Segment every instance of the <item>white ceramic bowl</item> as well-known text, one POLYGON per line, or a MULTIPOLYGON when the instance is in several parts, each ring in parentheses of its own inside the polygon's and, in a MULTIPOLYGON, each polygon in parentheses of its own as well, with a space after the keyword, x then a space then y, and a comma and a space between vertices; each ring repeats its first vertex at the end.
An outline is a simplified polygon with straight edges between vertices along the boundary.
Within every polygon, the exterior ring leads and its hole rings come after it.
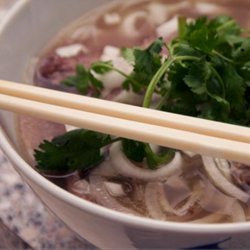
MULTIPOLYGON (((142 218, 113 211, 99 206, 79 198, 58 187, 41 176, 26 163, 16 149, 16 135, 13 114, 6 112, 0 111, 0 120, 1 124, 0 137, 0 145, 15 167, 20 174, 45 204, 75 232, 95 245, 104 249, 165 248, 187 248, 207 245, 225 240, 229 240, 230 244, 238 244, 248 240, 250 229, 250 223, 219 224, 209 225, 186 224, 165 222, 142 218)), ((21 0, 17 2, 0 27, 0 75, 2 79, 17 81, 22 81, 23 71, 30 58, 38 54, 49 39, 61 28, 74 19, 90 9, 111 1, 105 0, 21 0)))

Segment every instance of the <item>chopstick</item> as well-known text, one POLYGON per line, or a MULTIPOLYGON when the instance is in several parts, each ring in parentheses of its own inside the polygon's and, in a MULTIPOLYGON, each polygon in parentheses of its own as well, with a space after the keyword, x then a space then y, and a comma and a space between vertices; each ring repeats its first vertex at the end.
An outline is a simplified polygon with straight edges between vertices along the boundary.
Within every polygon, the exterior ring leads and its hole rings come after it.
POLYGON ((247 127, 238 126, 229 124, 202 119, 155 110, 143 108, 121 103, 115 103, 112 101, 105 100, 68 93, 58 91, 29 85, 0 80, 0 93, 18 97, 26 98, 31 100, 44 102, 50 104, 59 105, 65 107, 71 108, 104 115, 146 123, 154 125, 163 126, 211 136, 244 142, 250 143, 250 129, 247 127))
MULTIPOLYGON (((81 110, 77 109, 76 104, 80 106, 82 98, 86 102, 85 97, 49 90, 44 89, 43 94, 40 88, 7 82, 4 84, 10 84, 15 90, 14 85, 20 89, 24 88, 33 90, 23 96, 22 91, 16 91, 14 96, 14 92, 7 94, 0 94, 0 108, 19 113, 21 113, 47 120, 80 127, 91 130, 141 141, 178 149, 191 151, 206 155, 238 161, 247 164, 250 162, 250 146, 249 141, 245 142, 208 135, 192 132, 174 128, 147 123, 143 121, 137 121, 132 119, 115 117, 109 114, 103 114, 81 110), (71 100, 79 100, 71 107, 64 107, 65 103, 62 103, 63 100, 67 100, 67 105, 71 103, 71 100), (51 98, 56 95, 56 101, 52 104, 47 103, 53 100, 47 99, 48 94, 51 98), (40 97, 38 98, 30 93, 34 90, 38 91, 40 97), (66 95, 70 99, 60 97, 66 95)), ((119 105, 118 103, 108 102, 115 107, 117 103, 120 107, 129 107, 130 113, 135 106, 125 105, 119 105)), ((86 98, 92 101, 98 108, 101 101, 93 98, 86 98), (98 104, 94 103, 97 100, 98 104)), ((238 126, 234 126, 242 129, 249 134, 250 129, 238 126)), ((1 81, 0 93, 3 93, 3 81, 1 81)), ((136 107, 135 113, 144 109, 136 107)), ((200 119, 193 118, 196 123, 200 123, 200 119)), ((154 111, 146 109, 155 116, 154 111)), ((241 139, 245 136, 238 133, 241 139)), ((102 104, 107 103, 105 100, 102 104)), ((168 114, 165 115, 167 120, 168 114)), ((120 110, 121 114, 124 111, 120 110)), ((92 107, 90 103, 88 105, 92 107)))

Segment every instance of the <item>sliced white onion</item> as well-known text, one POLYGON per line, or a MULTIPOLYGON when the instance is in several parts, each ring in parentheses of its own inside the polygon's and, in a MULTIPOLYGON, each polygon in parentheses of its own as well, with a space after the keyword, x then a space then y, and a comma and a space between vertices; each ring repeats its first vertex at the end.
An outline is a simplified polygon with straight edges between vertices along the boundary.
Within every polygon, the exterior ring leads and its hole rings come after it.
POLYGON ((122 71, 126 74, 129 75, 133 70, 133 66, 127 61, 122 57, 116 57, 115 59, 114 57, 112 61, 114 66, 115 67, 122 71))
POLYGON ((101 54, 100 60, 105 61, 112 60, 116 58, 121 56, 121 52, 120 48, 114 46, 108 45, 106 45, 103 49, 102 56, 101 54))
POLYGON ((156 170, 143 169, 136 166, 122 153, 121 148, 121 144, 120 142, 116 142, 111 146, 110 151, 110 160, 112 163, 112 165, 117 172, 124 176, 135 178, 143 180, 152 180, 169 177, 175 174, 179 174, 182 170, 183 161, 180 153, 176 152, 174 157, 172 161, 169 163, 165 165, 160 167, 156 170))
MULTIPOLYGON (((116 88, 120 88, 125 79, 125 77, 118 73, 114 71, 111 71, 107 73, 98 77, 100 81, 102 81, 104 87, 106 91, 109 91, 116 88)), ((105 94, 106 93, 102 93, 103 97, 105 94)))
POLYGON ((215 186, 219 188, 220 190, 229 195, 246 203, 249 200, 250 196, 250 195, 245 192, 227 180, 222 174, 217 167, 215 163, 213 158, 205 156, 202 156, 204 167, 209 177, 213 182, 215 186))
POLYGON ((166 220, 166 216, 164 212, 162 210, 159 203, 159 197, 158 193, 159 187, 159 183, 151 182, 152 183, 147 183, 145 189, 145 201, 146 207, 150 217, 154 219, 162 220, 166 220))
POLYGON ((103 18, 104 18, 104 23, 107 25, 116 25, 120 23, 121 21, 121 16, 117 13, 108 13, 106 14, 105 14, 103 18))
POLYGON ((90 175, 89 178, 90 187, 90 191, 93 196, 97 202, 105 207, 116 210, 117 211, 126 213, 130 214, 139 215, 139 214, 132 210, 128 208, 123 206, 114 198, 109 194, 105 187, 104 183, 104 179, 100 176, 94 175, 90 175))
POLYGON ((169 36, 175 33, 176 31, 177 33, 178 27, 178 20, 177 16, 176 16, 162 24, 156 28, 156 32, 158 37, 162 37, 164 38, 169 36))
POLYGON ((56 50, 56 54, 60 56, 61 57, 67 58, 75 56, 80 52, 82 51, 86 53, 89 50, 82 44, 70 44, 72 45, 68 45, 61 47, 57 48, 56 50))
POLYGON ((119 197, 124 196, 126 195, 121 184, 108 181, 105 181, 104 183, 105 187, 111 196, 115 197, 119 197))
POLYGON ((71 36, 72 39, 79 39, 83 40, 87 38, 93 38, 93 39, 99 35, 97 34, 101 31, 97 30, 97 29, 95 25, 91 26, 93 25, 83 25, 85 26, 81 26, 74 31, 71 36))
MULTIPOLYGON (((132 71, 133 70, 133 66, 126 61, 121 55, 120 48, 108 45, 104 47, 103 52, 100 58, 101 61, 111 61, 115 68, 116 68, 129 75, 132 71)), ((106 91, 112 89, 121 87, 122 84, 125 79, 125 77, 119 73, 115 71, 111 71, 103 75, 98 75, 96 76, 99 80, 103 82, 106 91)))
POLYGON ((136 24, 137 20, 141 19, 145 19, 146 22, 148 15, 149 14, 145 11, 136 11, 126 16, 123 21, 121 25, 122 32, 128 37, 132 37, 132 38, 140 36, 140 31, 136 28, 136 24))
POLYGON ((137 94, 132 91, 126 91, 124 90, 122 91, 116 96, 112 99, 113 101, 118 102, 130 104, 135 105, 141 105, 143 101, 143 96, 137 94))

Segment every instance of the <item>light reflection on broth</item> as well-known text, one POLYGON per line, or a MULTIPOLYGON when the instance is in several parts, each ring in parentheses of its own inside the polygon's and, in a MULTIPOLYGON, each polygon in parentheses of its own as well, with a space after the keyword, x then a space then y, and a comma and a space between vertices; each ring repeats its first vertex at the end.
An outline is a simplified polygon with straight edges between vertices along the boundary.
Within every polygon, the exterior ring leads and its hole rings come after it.
MULTIPOLYGON (((221 160, 189 154, 188 152, 178 152, 167 171, 157 170, 152 175, 151 170, 144 170, 130 162, 116 151, 120 146, 116 143, 107 149, 108 153, 105 161, 98 167, 86 173, 75 173, 64 176, 46 176, 50 180, 74 194, 101 205, 115 210, 140 216, 147 216, 154 219, 183 222, 206 223, 248 221, 250 216, 249 208, 250 178, 249 168, 243 165, 221 160), (218 172, 219 178, 229 186, 231 190, 226 190, 217 183, 218 179, 214 178, 213 171, 218 172)), ((146 47, 158 36, 164 35, 164 40, 168 42, 177 34, 176 15, 183 15, 189 18, 195 18, 201 15, 215 16, 221 14, 225 14, 235 17, 245 29, 250 27, 249 10, 244 6, 245 2, 240 5, 234 1, 215 1, 222 3, 215 6, 212 2, 184 1, 130 1, 123 4, 113 6, 105 10, 105 14, 101 11, 89 16, 83 17, 70 28, 66 29, 48 45, 38 61, 33 79, 39 86, 73 92, 75 91, 60 84, 61 80, 74 73, 75 65, 81 63, 87 67, 96 60, 112 60, 116 66, 121 68, 128 73, 132 70, 126 62, 122 59, 118 48, 136 46, 146 47)), ((19 124, 21 142, 30 161, 34 166, 33 151, 44 139, 50 139, 65 132, 67 128, 63 125, 20 115, 19 124)), ((142 104, 142 97, 138 94, 127 92, 121 89, 122 78, 116 74, 110 73, 103 81, 107 83, 101 94, 102 98, 138 105, 142 104)))

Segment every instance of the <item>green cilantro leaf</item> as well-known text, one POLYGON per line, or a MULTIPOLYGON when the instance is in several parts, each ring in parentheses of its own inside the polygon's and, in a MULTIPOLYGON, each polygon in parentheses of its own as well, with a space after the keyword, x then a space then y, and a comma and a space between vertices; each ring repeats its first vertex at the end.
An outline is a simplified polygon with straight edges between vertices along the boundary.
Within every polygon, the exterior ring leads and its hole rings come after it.
POLYGON ((250 39, 245 39, 237 49, 233 52, 233 56, 236 61, 245 62, 243 63, 250 61, 250 39))
POLYGON ((150 81, 161 65, 162 56, 161 53, 164 43, 163 39, 160 38, 155 41, 149 46, 145 49, 134 48, 133 50, 123 50, 123 54, 130 63, 132 61, 134 65, 133 71, 129 77, 124 81, 123 86, 127 90, 131 88, 135 92, 140 93, 144 91, 147 87, 150 81), (138 83, 140 84, 134 84, 134 82, 138 83))
POLYGON ((122 142, 122 148, 124 153, 127 157, 128 158, 133 161, 138 162, 142 162, 145 157, 145 143, 128 139, 123 139, 122 142))
POLYGON ((166 149, 162 152, 158 153, 155 153, 151 148, 149 144, 132 140, 126 139, 122 139, 122 148, 124 153, 129 159, 138 163, 142 163, 145 159, 147 163, 147 164, 150 169, 157 169, 157 167, 163 164, 165 164, 169 162, 173 159, 174 155, 174 151, 172 150, 166 149))
POLYGON ((135 62, 135 60, 134 49, 130 48, 122 48, 121 53, 124 59, 126 59, 129 63, 134 64, 135 62))
POLYGON ((104 159, 100 149, 112 142, 111 136, 87 130, 77 129, 66 133, 60 136, 56 137, 50 142, 46 140, 40 144, 34 155, 37 163, 37 169, 44 172, 55 173, 65 173, 72 172, 76 170, 85 170, 94 166, 104 159))
POLYGON ((209 64, 209 63, 204 60, 200 60, 202 61, 194 62, 190 65, 189 73, 184 77, 184 81, 191 89, 194 93, 200 95, 206 93, 206 83, 210 77, 211 75, 211 70, 209 64))
POLYGON ((109 72, 113 69, 113 65, 112 61, 106 61, 102 62, 96 62, 92 64, 91 65, 91 70, 92 70, 98 74, 104 74, 109 72))
MULTIPOLYGON (((103 85, 101 81, 99 81, 91 71, 92 70, 88 70, 81 64, 77 64, 76 67, 76 74, 72 76, 69 76, 61 82, 66 86, 76 88, 79 92, 80 93, 84 95, 88 93, 91 89, 94 90, 95 94, 98 95, 99 95, 101 90, 103 89, 103 85)), ((97 67, 96 71, 103 71, 103 68, 101 67, 97 67)))

